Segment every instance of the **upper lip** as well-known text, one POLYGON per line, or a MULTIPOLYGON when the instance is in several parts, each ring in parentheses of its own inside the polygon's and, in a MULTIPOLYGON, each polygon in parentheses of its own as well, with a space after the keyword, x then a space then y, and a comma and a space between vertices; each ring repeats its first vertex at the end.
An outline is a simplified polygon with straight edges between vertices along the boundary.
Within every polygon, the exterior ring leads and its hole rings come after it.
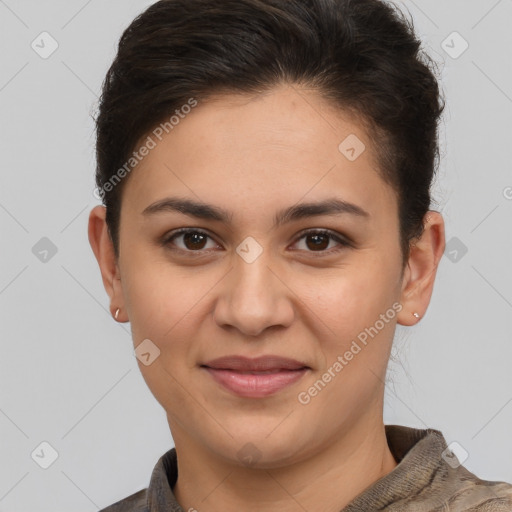
POLYGON ((240 371, 251 371, 286 370, 296 370, 310 367, 299 361, 274 355, 261 356, 256 358, 251 358, 243 356, 232 355, 218 358, 207 362, 201 365, 214 369, 222 369, 240 371))

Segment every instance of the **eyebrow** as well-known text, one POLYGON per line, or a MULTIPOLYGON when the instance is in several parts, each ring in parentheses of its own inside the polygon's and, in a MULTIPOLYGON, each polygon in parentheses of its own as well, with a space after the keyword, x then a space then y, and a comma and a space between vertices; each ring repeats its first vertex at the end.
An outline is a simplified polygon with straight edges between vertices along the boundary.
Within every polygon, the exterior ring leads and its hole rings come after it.
MULTIPOLYGON (((290 222, 311 217, 325 215, 335 215, 348 214, 365 219, 369 218, 370 214, 361 207, 338 198, 330 198, 319 202, 303 203, 292 206, 278 212, 274 218, 274 227, 290 222)), ((201 219, 219 221, 225 223, 230 223, 232 219, 232 213, 222 208, 205 203, 176 197, 169 197, 151 204, 143 210, 142 215, 147 216, 165 212, 178 212, 183 214, 201 219)))

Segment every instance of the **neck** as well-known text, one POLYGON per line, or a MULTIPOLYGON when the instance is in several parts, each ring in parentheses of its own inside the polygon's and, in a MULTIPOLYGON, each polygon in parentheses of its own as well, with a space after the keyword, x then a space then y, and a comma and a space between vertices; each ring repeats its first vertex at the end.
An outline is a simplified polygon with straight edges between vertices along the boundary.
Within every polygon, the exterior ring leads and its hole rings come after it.
POLYGON ((264 511, 289 512, 307 511, 338 512, 370 485, 393 470, 398 465, 388 447, 384 425, 381 420, 364 428, 356 426, 309 457, 289 466, 269 469, 241 468, 239 464, 227 464, 224 460, 214 457, 211 452, 207 453, 195 443, 173 431, 178 457, 178 478, 173 490, 177 500, 185 511, 210 512, 227 512, 243 510, 249 512, 264 511))

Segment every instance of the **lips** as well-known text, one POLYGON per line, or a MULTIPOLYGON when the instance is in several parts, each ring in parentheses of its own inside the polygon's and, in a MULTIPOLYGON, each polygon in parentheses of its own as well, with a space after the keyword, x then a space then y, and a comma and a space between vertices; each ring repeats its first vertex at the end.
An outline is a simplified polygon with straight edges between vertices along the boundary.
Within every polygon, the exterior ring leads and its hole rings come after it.
POLYGON ((213 369, 220 369, 237 371, 242 372, 270 372, 280 370, 297 370, 308 366, 296 360, 271 355, 269 356, 261 356, 257 358, 250 358, 242 356, 226 356, 208 362, 203 365, 213 369))
POLYGON ((301 379, 310 369, 306 364, 296 360, 271 355, 254 358, 249 358, 242 356, 227 356, 213 360, 201 365, 216 382, 231 392, 239 396, 250 398, 261 398, 276 393, 301 379))

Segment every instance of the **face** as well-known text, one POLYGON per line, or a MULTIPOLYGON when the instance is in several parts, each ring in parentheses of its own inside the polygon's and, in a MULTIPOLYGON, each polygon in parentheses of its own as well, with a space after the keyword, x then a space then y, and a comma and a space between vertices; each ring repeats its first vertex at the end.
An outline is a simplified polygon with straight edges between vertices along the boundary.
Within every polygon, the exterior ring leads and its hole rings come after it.
POLYGON ((285 85, 261 96, 221 96, 198 105, 156 144, 131 174, 122 195, 119 268, 122 308, 131 324, 135 348, 145 340, 146 365, 139 361, 139 367, 151 391, 166 411, 175 443, 206 447, 219 457, 237 462, 246 451, 257 451, 260 465, 273 467, 297 461, 333 443, 341 434, 382 421, 383 386, 403 285, 396 193, 380 178, 371 140, 356 120, 335 109, 314 92, 285 85), (251 375, 238 357, 253 359, 269 355, 270 372, 263 376, 264 362, 251 375), (214 370, 213 360, 230 356, 214 370), (289 367, 276 357, 294 360, 289 367))

